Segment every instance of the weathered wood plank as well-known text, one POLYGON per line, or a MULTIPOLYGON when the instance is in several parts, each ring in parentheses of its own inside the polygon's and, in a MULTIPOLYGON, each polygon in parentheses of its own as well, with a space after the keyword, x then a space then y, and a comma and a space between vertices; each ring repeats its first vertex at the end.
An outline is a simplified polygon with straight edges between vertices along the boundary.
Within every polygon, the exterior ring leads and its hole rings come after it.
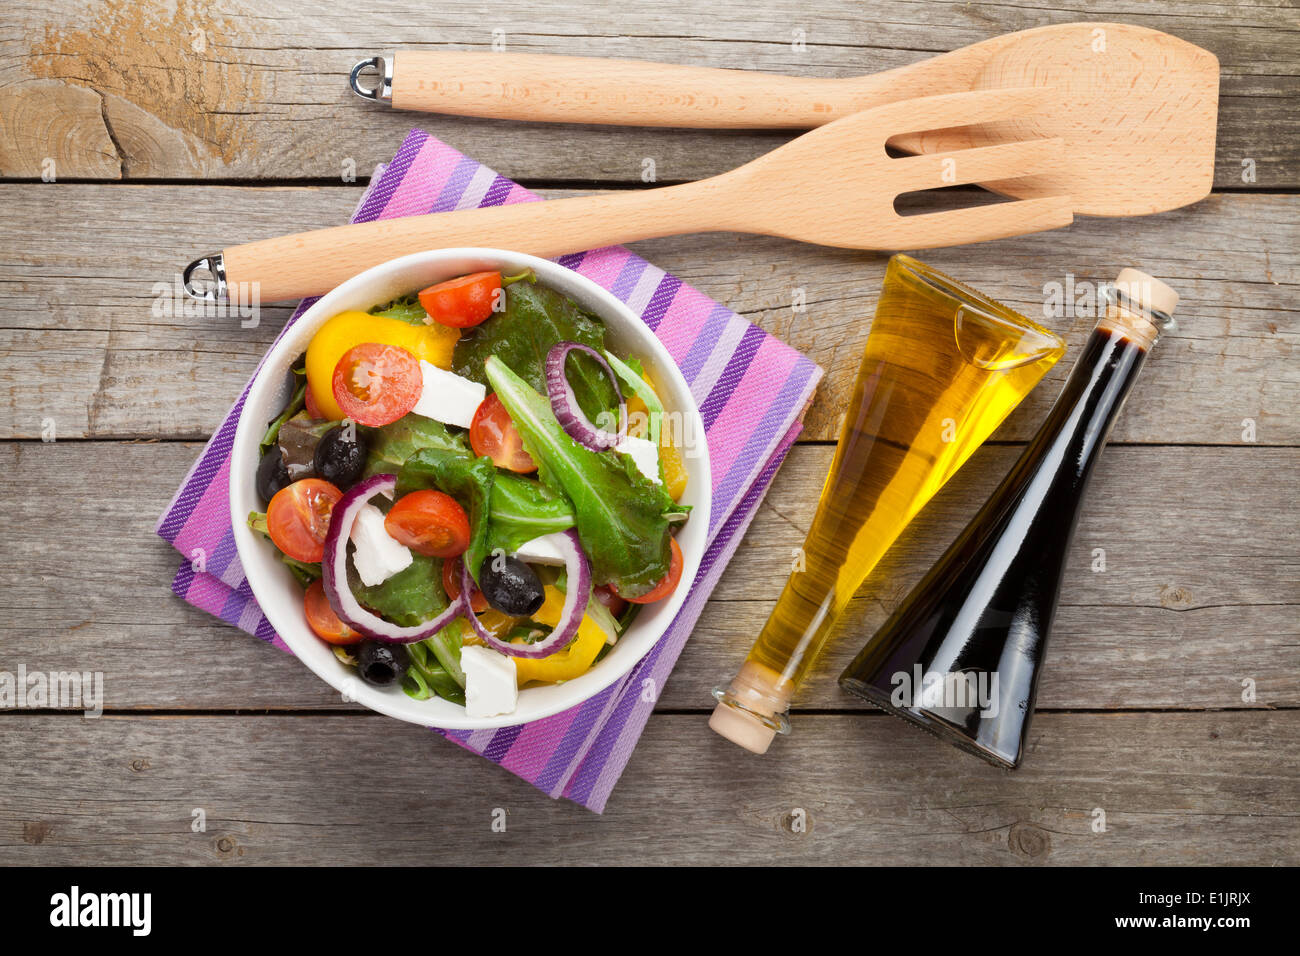
POLYGON ((135 717, 87 720, 67 715, 0 715, 0 750, 7 758, 6 798, 0 805, 0 864, 389 864, 411 863, 732 864, 815 863, 1045 865, 1294 865, 1300 861, 1300 816, 1296 811, 1300 713, 1040 714, 1033 727, 1033 752, 1014 774, 992 768, 883 715, 812 716, 763 758, 747 754, 708 731, 703 715, 654 715, 603 817, 547 797, 506 772, 417 727, 374 717, 135 717), (206 832, 192 832, 196 809, 205 814, 206 832), (492 823, 505 810, 506 832, 493 832, 492 823))
MULTIPOLYGON (((1295 664, 1300 598, 1300 528, 1278 519, 1295 499, 1300 452, 1291 449, 1117 447, 1103 459, 1074 543, 1040 699, 1043 708, 1226 708, 1296 706, 1300 700, 1295 664), (1105 549, 1106 572, 1091 571, 1094 548, 1105 549), (1244 679, 1254 682, 1255 702, 1242 701, 1244 679), (1133 488, 1153 489, 1150 497, 1131 495, 1133 488)), ((10 547, 0 550, 0 669, 103 671, 110 709, 281 709, 343 707, 337 695, 296 661, 186 605, 167 590, 181 556, 152 535, 152 525, 199 450, 193 445, 62 442, 0 445, 0 487, 9 506, 10 547)), ((661 710, 708 709, 710 688, 734 673, 785 581, 793 549, 802 543, 832 448, 806 445, 795 448, 708 605, 660 702, 661 710)), ((1012 463, 1016 447, 991 447, 980 450, 888 555, 827 654, 797 700, 797 709, 862 709, 863 704, 841 693, 834 680, 858 648, 944 549, 1012 463)))
MULTIPOLYGON (((257 328, 242 328, 238 316, 177 317, 164 311, 184 304, 158 292, 172 289, 178 268, 198 254, 253 238, 345 221, 360 192, 344 188, 113 187, 92 185, 0 185, 10 224, 0 246, 0 438, 39 437, 50 424, 61 437, 202 438, 216 427, 288 314, 287 308, 264 308, 257 328)), ((1042 319, 1051 284, 1110 280, 1122 265, 1135 264, 1167 280, 1182 293, 1179 329, 1164 338, 1113 438, 1129 442, 1236 444, 1242 440, 1244 418, 1253 419, 1259 444, 1300 444, 1300 420, 1293 413, 1300 367, 1293 359, 1300 334, 1295 303, 1300 280, 1300 196, 1217 195, 1192 208, 1137 220, 1082 219, 1050 242, 1039 236, 923 253, 925 260, 1061 331, 1076 350, 1093 324, 1086 314, 1042 319)), ((819 248, 779 240, 721 234, 638 243, 638 251, 788 341, 828 371, 806 422, 806 438, 833 440, 852 385, 883 275, 885 255, 819 248), (804 290, 807 312, 791 311, 795 289, 804 290)), ((998 432, 1001 439, 1026 439, 1049 407, 1071 363, 1069 356, 998 432)))
POLYGON ((616 17, 599 0, 578 0, 542 8, 522 0, 489 0, 467 21, 460 12, 377 0, 363 16, 319 0, 285 6, 254 2, 220 14, 190 0, 172 6, 91 4, 86 0, 10 3, 8 20, 15 26, 0 41, 0 115, 17 113, 18 103, 52 96, 42 84, 59 83, 58 104, 73 123, 74 148, 59 124, 34 123, 0 129, 0 176, 40 177, 44 160, 55 157, 59 177, 338 178, 348 162, 363 170, 386 157, 411 125, 423 125, 516 178, 637 181, 645 158, 654 158, 660 179, 694 179, 720 172, 782 143, 789 134, 558 127, 403 113, 361 103, 346 88, 346 72, 357 59, 402 48, 490 49, 495 36, 511 51, 624 57, 815 76, 850 76, 899 66, 1005 32, 1084 18, 1132 22, 1173 33, 1215 52, 1223 66, 1216 183, 1243 186, 1243 160, 1253 161, 1255 187, 1299 185, 1296 21, 1286 5, 1223 6, 1212 2, 1137 5, 1111 0, 1089 4, 1087 10, 1049 10, 1028 0, 993 5, 927 0, 898 4, 831 0, 812 7, 792 0, 717 0, 704 18, 689 0, 643 0, 619 5, 616 17))

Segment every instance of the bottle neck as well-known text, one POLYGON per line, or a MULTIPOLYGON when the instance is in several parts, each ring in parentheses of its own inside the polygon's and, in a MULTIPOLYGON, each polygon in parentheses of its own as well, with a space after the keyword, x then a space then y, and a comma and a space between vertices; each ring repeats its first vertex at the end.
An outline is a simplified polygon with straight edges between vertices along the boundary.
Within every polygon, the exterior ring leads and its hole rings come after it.
POLYGON ((1111 286, 1105 293, 1106 311, 1098 321, 1053 408, 1026 453, 1025 459, 1069 461, 1074 467, 1057 471, 1058 480, 1070 475, 1079 492, 1107 440, 1112 427, 1150 351, 1162 333, 1175 327, 1172 315, 1147 307, 1129 294, 1140 291, 1111 286))
POLYGON ((1055 474, 1057 481, 1064 480, 1075 487, 1075 494, 1079 494, 1101 451, 1147 356, 1147 347, 1134 335, 1128 327, 1116 325, 1106 317, 1100 321, 1091 334, 1058 399, 1023 458, 1055 474))
POLYGON ((1096 328, 1111 331, 1128 338, 1148 353, 1162 333, 1177 327, 1172 315, 1144 306, 1130 295, 1128 290, 1112 287, 1105 291, 1106 311, 1096 328))

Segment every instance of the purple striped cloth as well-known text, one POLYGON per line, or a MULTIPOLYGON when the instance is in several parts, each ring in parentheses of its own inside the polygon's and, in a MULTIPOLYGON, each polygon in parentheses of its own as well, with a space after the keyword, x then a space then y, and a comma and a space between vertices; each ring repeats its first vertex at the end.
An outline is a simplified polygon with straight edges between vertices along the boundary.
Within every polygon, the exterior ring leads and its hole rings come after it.
MULTIPOLYGON (((644 319, 678 364, 699 405, 707 433, 713 483, 708 546, 696 581, 679 613, 655 647, 619 682, 569 711, 523 725, 484 731, 436 731, 462 746, 497 763, 556 798, 563 796, 601 812, 705 603, 750 522, 772 478, 799 431, 801 418, 822 372, 813 362, 731 311, 620 246, 565 256, 557 261, 607 288, 644 319)), ((229 452, 247 388, 203 451, 158 523, 156 532, 186 556, 171 586, 181 598, 268 642, 288 651, 256 604, 235 551, 229 515, 229 452)), ((537 196, 418 129, 409 134, 390 164, 377 170, 353 218, 353 222, 537 200, 537 196)), ((291 325, 314 300, 304 300, 285 326, 291 325)))

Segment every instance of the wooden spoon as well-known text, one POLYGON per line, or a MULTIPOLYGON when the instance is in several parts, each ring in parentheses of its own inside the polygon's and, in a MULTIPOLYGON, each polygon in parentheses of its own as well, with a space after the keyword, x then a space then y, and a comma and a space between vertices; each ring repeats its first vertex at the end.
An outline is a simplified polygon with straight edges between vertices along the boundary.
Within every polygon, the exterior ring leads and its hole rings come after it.
POLYGON ((842 79, 808 78, 642 62, 531 54, 406 51, 361 62, 352 70, 352 89, 367 98, 390 102, 396 108, 533 121, 728 128, 809 128, 889 101, 994 87, 1051 86, 1058 99, 1048 110, 976 130, 963 128, 898 137, 890 144, 912 152, 943 152, 1012 139, 1065 137, 1067 159, 1060 167, 1024 182, 983 184, 1014 197, 1070 194, 1076 213, 1107 216, 1139 215, 1175 208, 1204 198, 1212 186, 1219 62, 1211 53, 1168 34, 1124 23, 1074 23, 1041 27, 997 37, 917 63, 876 74, 842 79), (363 88, 358 77, 370 65, 382 71, 379 86, 363 88))

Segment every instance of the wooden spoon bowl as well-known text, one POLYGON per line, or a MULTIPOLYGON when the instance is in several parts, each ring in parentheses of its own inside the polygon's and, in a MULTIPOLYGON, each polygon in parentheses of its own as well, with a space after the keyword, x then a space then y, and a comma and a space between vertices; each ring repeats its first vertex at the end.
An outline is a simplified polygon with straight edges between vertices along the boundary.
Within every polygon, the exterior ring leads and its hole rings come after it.
POLYGON ((1028 31, 994 54, 975 78, 974 88, 1051 87, 1056 101, 1052 108, 990 123, 896 138, 891 144, 912 152, 931 153, 1029 139, 1062 137, 1067 145, 1064 163, 1057 169, 1013 180, 980 184, 1019 199, 1069 193, 1076 212, 1101 216, 1143 215, 1180 207, 1206 197, 1212 188, 1217 115, 1218 61, 1210 52, 1160 31, 1122 24, 1077 24, 1028 31))

